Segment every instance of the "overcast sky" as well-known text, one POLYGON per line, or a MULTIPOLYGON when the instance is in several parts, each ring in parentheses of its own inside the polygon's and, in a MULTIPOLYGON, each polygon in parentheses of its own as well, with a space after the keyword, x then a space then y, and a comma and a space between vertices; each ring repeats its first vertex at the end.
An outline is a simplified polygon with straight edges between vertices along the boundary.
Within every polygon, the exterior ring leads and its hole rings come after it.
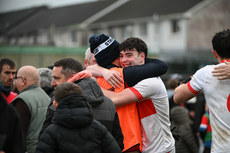
POLYGON ((73 4, 86 2, 89 1, 96 1, 94 0, 0 0, 0 13, 5 12, 13 11, 14 10, 18 10, 26 8, 34 7, 35 6, 39 6, 47 4, 49 6, 53 7, 57 7, 65 5, 69 5, 73 4))

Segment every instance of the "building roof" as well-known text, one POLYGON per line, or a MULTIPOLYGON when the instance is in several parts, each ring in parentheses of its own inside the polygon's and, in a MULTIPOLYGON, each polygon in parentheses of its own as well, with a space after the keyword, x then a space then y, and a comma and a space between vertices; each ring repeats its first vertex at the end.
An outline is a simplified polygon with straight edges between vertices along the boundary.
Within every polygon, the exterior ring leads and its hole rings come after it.
MULTIPOLYGON (((42 29, 47 29, 51 27, 67 27, 73 25, 79 25, 88 19, 104 9, 118 1, 119 0, 101 0, 99 1, 89 2, 75 5, 49 9, 46 7, 41 7, 33 8, 25 10, 7 13, 0 14, 0 33, 3 34, 4 33, 8 35, 16 35, 36 32, 42 29)), ((110 11, 102 15, 92 23, 97 23, 133 19, 141 18, 146 17, 153 17, 154 14, 161 15, 167 15, 181 13, 185 12, 203 0, 130 0, 125 3, 110 11)))
POLYGON ((203 0, 131 0, 129 1, 123 5, 107 14, 103 17, 96 21, 95 22, 95 23, 111 21, 122 20, 133 19, 145 17, 151 17, 155 14, 160 15, 167 15, 172 14, 183 13, 185 12, 203 0))
MULTIPOLYGON (((64 27, 79 24, 88 18, 102 9, 116 1, 114 0, 108 0, 104 1, 101 1, 91 2, 62 7, 50 9, 46 9, 40 10, 40 12, 29 18, 28 18, 19 24, 19 25, 15 26, 8 31, 8 35, 20 34, 25 33, 36 32, 37 30, 50 28, 50 26, 60 27, 64 27)), ((5 18, 9 15, 7 13, 1 15, 6 17, 5 18)), ((19 13, 17 17, 20 18, 21 14, 19 13)))
POLYGON ((0 16, 0 34, 6 34, 6 32, 10 30, 14 27, 19 25, 21 23, 28 19, 30 17, 34 15, 42 10, 47 9, 47 7, 43 6, 39 7, 36 7, 27 9, 19 10, 21 11, 16 11, 5 13, 1 13, 0 16))

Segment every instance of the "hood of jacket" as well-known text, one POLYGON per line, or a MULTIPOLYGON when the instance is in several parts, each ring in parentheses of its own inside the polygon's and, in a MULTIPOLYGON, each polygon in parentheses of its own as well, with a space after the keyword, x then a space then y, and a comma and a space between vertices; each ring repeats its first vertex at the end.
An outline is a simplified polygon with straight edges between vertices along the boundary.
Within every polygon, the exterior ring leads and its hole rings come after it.
POLYGON ((88 103, 86 99, 83 95, 70 95, 68 96, 67 96, 60 101, 56 110, 54 113, 53 122, 56 124, 69 128, 80 128, 88 126, 92 123, 93 119, 93 112, 92 108, 88 103))
POLYGON ((89 103, 92 107, 95 107, 101 104, 104 100, 104 95, 100 87, 96 81, 91 78, 86 78, 88 79, 82 79, 75 82, 77 84, 82 88, 83 92, 83 94, 86 98, 89 103))
POLYGON ((171 118, 173 122, 174 123, 178 125, 178 124, 180 125, 187 124, 189 124, 187 125, 192 124, 192 122, 190 118, 189 117, 188 110, 185 108, 180 106, 176 106, 172 108, 171 111, 171 118))

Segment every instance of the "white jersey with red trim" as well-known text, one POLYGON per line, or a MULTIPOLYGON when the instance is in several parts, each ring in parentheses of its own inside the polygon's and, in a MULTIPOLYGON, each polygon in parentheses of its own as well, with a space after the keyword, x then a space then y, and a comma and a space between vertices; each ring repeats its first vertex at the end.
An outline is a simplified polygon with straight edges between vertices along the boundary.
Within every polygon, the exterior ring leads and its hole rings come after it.
POLYGON ((170 130, 169 109, 169 105, 167 93, 166 89, 164 85, 164 84, 160 78, 155 77, 153 78, 149 78, 141 81, 133 87, 129 89, 137 96, 140 101, 138 103, 138 109, 140 116, 142 132, 142 144, 143 142, 142 151, 144 153, 165 153, 173 151, 176 148, 174 147, 175 143, 174 139, 170 130))
MULTIPOLYGON (((187 85, 190 90, 191 91, 196 94, 200 91, 202 90, 204 93, 205 97, 210 113, 210 122, 212 130, 212 143, 211 152, 220 153, 225 153, 230 152, 230 79, 226 80, 219 80, 215 77, 213 77, 212 72, 215 69, 213 68, 217 65, 209 65, 203 68, 202 68, 195 73, 192 78, 187 84, 187 85)), ((223 64, 225 63, 220 63, 223 64)))

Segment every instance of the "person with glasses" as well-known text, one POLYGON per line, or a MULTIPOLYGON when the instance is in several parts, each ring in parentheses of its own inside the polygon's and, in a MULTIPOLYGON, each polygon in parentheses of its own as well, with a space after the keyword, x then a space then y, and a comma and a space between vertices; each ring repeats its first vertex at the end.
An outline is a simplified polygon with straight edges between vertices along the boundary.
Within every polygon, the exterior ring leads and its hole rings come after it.
POLYGON ((12 102, 11 101, 18 95, 16 93, 12 91, 13 83, 13 79, 15 75, 16 71, 16 67, 14 62, 12 60, 5 58, 0 60, 0 92, 1 92, 3 96, 6 100, 8 104, 12 102))
POLYGON ((32 66, 22 66, 18 71, 17 75, 14 79, 14 83, 17 88, 19 92, 19 94, 11 103, 16 109, 22 122, 22 124, 24 135, 24 139, 26 147, 26 152, 30 153, 34 153, 35 151, 39 133, 42 127, 43 123, 45 119, 46 113, 50 100, 50 98, 40 86, 39 78, 39 74, 36 68, 32 66))

